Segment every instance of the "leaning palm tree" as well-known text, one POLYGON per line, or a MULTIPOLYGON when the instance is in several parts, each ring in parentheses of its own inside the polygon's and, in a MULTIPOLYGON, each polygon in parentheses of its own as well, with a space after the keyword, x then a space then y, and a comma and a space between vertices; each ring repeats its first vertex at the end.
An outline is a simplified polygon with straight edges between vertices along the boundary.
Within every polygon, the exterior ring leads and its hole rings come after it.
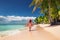
POLYGON ((40 8, 40 11, 41 13, 45 13, 45 14, 48 13, 46 16, 48 16, 50 22, 53 22, 53 20, 52 19, 56 18, 58 16, 58 11, 60 7, 60 0, 33 0, 32 3, 30 4, 30 8, 31 6, 34 6, 33 11, 32 12, 34 12, 37 8, 40 8), (52 16, 52 15, 54 13, 55 16, 52 16), (56 17, 55 16, 56 16, 56 17))

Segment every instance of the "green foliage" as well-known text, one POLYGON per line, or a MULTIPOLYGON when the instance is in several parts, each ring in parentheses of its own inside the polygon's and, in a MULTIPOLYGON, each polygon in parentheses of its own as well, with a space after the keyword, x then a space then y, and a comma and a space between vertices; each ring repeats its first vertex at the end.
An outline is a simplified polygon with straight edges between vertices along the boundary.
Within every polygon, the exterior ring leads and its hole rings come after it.
POLYGON ((46 23, 44 24, 49 23, 48 17, 46 16, 40 16, 36 18, 35 21, 37 24, 42 23, 46 23))
POLYGON ((60 17, 58 12, 60 9, 60 0, 33 0, 31 4, 30 5, 30 6, 34 6, 33 11, 33 12, 38 8, 40 8, 40 13, 44 13, 45 15, 43 18, 41 17, 36 18, 35 22, 40 23, 42 23, 42 19, 43 20, 45 24, 49 19, 50 23, 52 20, 53 22, 55 18, 56 20, 59 16, 60 17))
POLYGON ((35 21, 37 24, 41 23, 43 21, 43 17, 41 16, 40 16, 36 18, 35 21))

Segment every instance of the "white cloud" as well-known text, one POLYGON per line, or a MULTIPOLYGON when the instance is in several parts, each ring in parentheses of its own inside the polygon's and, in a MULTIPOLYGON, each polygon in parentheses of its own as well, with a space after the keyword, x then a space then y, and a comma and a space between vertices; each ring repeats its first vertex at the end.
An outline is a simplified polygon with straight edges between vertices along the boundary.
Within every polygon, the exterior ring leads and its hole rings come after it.
POLYGON ((1 18, 5 18, 7 17, 1 16, 0 17, 1 18))
POLYGON ((0 16, 0 22, 4 23, 4 19, 7 23, 13 21, 18 21, 27 20, 32 19, 33 20, 37 17, 30 17, 26 16, 28 17, 20 16, 0 16), (3 21, 2 22, 2 20, 3 20, 3 21))
POLYGON ((11 21, 14 20, 26 20, 33 19, 33 20, 37 17, 25 17, 21 16, 23 17, 19 16, 7 16, 7 20, 11 21))

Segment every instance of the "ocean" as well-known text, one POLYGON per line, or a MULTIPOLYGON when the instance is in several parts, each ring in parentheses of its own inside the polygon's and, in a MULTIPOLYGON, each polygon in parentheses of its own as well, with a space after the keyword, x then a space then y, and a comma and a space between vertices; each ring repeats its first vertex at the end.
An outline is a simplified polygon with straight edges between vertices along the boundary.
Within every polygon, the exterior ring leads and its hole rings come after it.
POLYGON ((0 34, 1 38, 3 36, 9 36, 14 35, 23 31, 21 30, 25 30, 26 27, 24 26, 26 25, 0 25, 0 34))
POLYGON ((24 29, 25 28, 24 25, 0 25, 0 31, 6 31, 11 30, 20 29, 24 29))
MULTIPOLYGON (((0 25, 0 34, 1 38, 3 36, 9 36, 14 35, 18 33, 22 33, 21 32, 26 30, 26 29, 25 25, 0 25)), ((33 28, 32 27, 32 29, 33 29, 33 28)), ((28 29, 27 28, 27 30, 28 30, 28 29)))

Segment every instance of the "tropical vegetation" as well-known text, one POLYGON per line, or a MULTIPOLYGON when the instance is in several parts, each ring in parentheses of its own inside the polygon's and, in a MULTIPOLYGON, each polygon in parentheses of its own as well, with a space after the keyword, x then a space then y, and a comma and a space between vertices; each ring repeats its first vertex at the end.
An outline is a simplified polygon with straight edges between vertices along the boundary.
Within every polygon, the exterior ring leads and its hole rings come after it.
MULTIPOLYGON (((41 17, 35 18, 38 19, 38 23, 39 23, 39 21, 41 22, 42 21, 44 20, 44 23, 45 21, 47 22, 46 20, 48 19, 48 22, 52 23, 51 22, 54 22, 54 20, 56 21, 58 17, 60 17, 59 13, 58 12, 60 11, 60 0, 32 0, 31 4, 29 5, 31 7, 31 6, 34 6, 33 11, 32 12, 36 11, 37 8, 39 8, 41 10, 39 11, 41 13, 46 14, 43 16, 43 18, 41 17), (44 19, 42 20, 42 19, 44 19)), ((36 21, 37 22, 37 21, 36 21)))

